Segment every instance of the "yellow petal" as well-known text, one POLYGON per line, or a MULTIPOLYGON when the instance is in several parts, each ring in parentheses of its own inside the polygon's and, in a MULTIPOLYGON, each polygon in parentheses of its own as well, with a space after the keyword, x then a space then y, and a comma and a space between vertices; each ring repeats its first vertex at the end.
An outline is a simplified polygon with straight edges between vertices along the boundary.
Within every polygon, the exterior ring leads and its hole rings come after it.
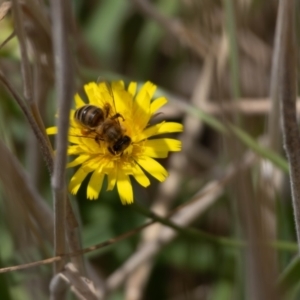
POLYGON ((103 172, 107 174, 107 191, 112 191, 115 186, 117 178, 117 172, 118 168, 117 165, 112 162, 110 162, 103 170, 103 172))
POLYGON ((145 156, 144 156, 136 159, 136 162, 144 169, 150 174, 154 177, 161 182, 165 180, 168 175, 168 173, 162 165, 161 165, 155 160, 149 157, 145 156))
POLYGON ((176 152, 181 150, 181 142, 177 140, 173 139, 155 139, 151 140, 146 140, 143 148, 143 154, 154 158, 166 158, 168 155, 170 151, 172 151, 176 152))
POLYGON ((111 113, 112 115, 116 113, 115 110, 114 103, 113 98, 114 100, 114 94, 113 89, 110 83, 106 81, 105 81, 98 83, 98 93, 100 97, 99 98, 99 107, 103 108, 102 107, 106 104, 109 103, 112 109, 111 113))
POLYGON ((102 103, 100 96, 100 93, 97 85, 95 82, 91 82, 85 85, 84 84, 84 89, 88 98, 90 104, 96 105, 100 106, 102 103))
MULTIPOLYGON (((134 127, 136 132, 140 132, 141 131, 146 127, 149 122, 151 116, 150 113, 150 108, 145 105, 146 106, 138 106, 138 105, 135 100, 132 105, 136 108, 133 108, 132 120, 134 121, 134 127)), ((145 102, 149 102, 150 98, 149 96, 145 96, 145 102)))
POLYGON ((139 136, 139 140, 143 140, 152 136, 154 136, 166 133, 181 132, 183 131, 183 125, 179 123, 173 122, 161 122, 163 123, 156 124, 145 129, 139 136))
POLYGON ((133 119, 135 122, 135 126, 137 126, 140 130, 144 128, 145 128, 149 121, 151 116, 150 111, 150 101, 156 89, 156 87, 153 83, 149 82, 146 82, 142 87, 140 91, 136 95, 133 107, 133 119))
POLYGON ((100 155, 96 155, 90 156, 90 159, 83 164, 83 167, 87 169, 90 172, 98 169, 100 165, 101 166, 104 166, 106 162, 106 158, 104 156, 100 155))
POLYGON ((140 165, 134 164, 132 167, 132 173, 137 182, 144 187, 146 187, 150 185, 150 181, 143 171, 139 166, 140 165))
POLYGON ((105 173, 104 175, 102 171, 102 166, 100 166, 98 170, 94 171, 92 175, 88 184, 87 191, 87 198, 93 200, 98 198, 102 187, 104 177, 105 173))
POLYGON ((68 145, 67 154, 70 155, 77 155, 86 151, 80 146, 78 145, 70 145, 69 147, 68 145))
POLYGON ((115 89, 117 90, 119 89, 124 90, 125 87, 124 82, 125 81, 120 80, 118 81, 113 81, 111 84, 111 85, 114 91, 115 89))
POLYGON ((76 109, 77 109, 87 104, 81 99, 82 98, 78 95, 80 94, 76 94, 74 98, 75 102, 75 105, 76 109))
POLYGON ((78 145, 79 144, 73 145, 69 145, 68 148, 67 154, 70 155, 74 155, 85 154, 83 153, 88 154, 93 154, 88 147, 85 147, 87 146, 81 143, 78 145))
POLYGON ((69 115, 69 117, 70 125, 69 125, 72 129, 72 127, 79 128, 79 126, 80 126, 78 121, 76 120, 74 116, 75 114, 75 110, 71 109, 69 115))
POLYGON ((57 134, 58 131, 56 126, 52 126, 54 127, 50 127, 46 129, 46 133, 49 135, 57 134))
POLYGON ((148 156, 154 158, 167 158, 169 154, 169 151, 159 151, 155 149, 151 148, 146 148, 143 150, 143 154, 146 156, 148 156))
POLYGON ((70 168, 81 164, 90 158, 91 156, 87 154, 83 154, 79 156, 75 159, 67 164, 67 168, 70 168))
POLYGON ((181 150, 181 141, 174 139, 165 138, 161 138, 159 139, 155 139, 147 140, 144 145, 147 147, 152 148, 159 151, 172 151, 176 152, 181 150))
POLYGON ((142 87, 140 91, 138 93, 136 99, 137 97, 138 103, 140 100, 139 101, 138 99, 141 98, 142 102, 144 97, 145 97, 145 93, 147 93, 149 95, 150 99, 152 98, 156 90, 157 86, 152 83, 153 82, 147 81, 142 87))
POLYGON ((89 172, 82 167, 80 167, 73 176, 70 181, 69 187, 69 191, 73 194, 77 194, 78 191, 84 179, 85 179, 89 172))
MULTIPOLYGON (((124 90, 118 89, 120 90, 115 89, 114 92, 114 99, 115 111, 121 114, 123 118, 127 121, 129 121, 126 119, 130 118, 131 120, 132 112, 132 106, 133 104, 132 97, 127 91, 123 89, 124 90)), ((119 120, 122 124, 122 118, 119 118, 119 120)))
POLYGON ((129 204, 133 203, 133 192, 131 182, 129 176, 124 173, 122 169, 119 169, 117 175, 117 187, 120 198, 123 205, 129 204))
POLYGON ((130 82, 129 86, 128 87, 128 91, 132 96, 133 97, 135 96, 137 88, 137 83, 135 82, 130 82))
POLYGON ((153 114, 159 109, 167 103, 169 101, 164 97, 160 97, 156 99, 151 103, 150 107, 150 111, 152 115, 153 114))

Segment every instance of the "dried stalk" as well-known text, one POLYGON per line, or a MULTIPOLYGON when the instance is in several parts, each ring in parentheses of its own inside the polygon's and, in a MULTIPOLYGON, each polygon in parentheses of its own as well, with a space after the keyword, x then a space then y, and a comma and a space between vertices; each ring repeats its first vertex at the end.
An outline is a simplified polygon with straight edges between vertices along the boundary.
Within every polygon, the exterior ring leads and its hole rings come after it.
POLYGON ((288 159, 290 168, 290 175, 293 205, 293 206, 299 251, 300 253, 300 154, 299 156, 300 142, 299 131, 296 116, 297 81, 297 75, 296 66, 297 68, 295 33, 295 10, 296 8, 294 0, 281 0, 279 4, 279 22, 278 27, 282 33, 280 45, 279 62, 279 98, 281 102, 281 112, 283 123, 283 135, 284 145, 288 159))
POLYGON ((72 263, 68 263, 65 267, 65 269, 62 273, 68 280, 71 285, 71 289, 78 298, 84 300, 96 300, 98 299, 95 288, 94 289, 93 282, 92 282, 86 278, 80 276, 79 272, 76 269, 72 263))
POLYGON ((186 29, 182 23, 178 20, 174 20, 167 17, 160 13, 150 1, 146 0, 131 0, 141 11, 143 13, 148 17, 154 20, 159 24, 167 31, 173 35, 174 37, 178 38, 180 42, 184 45, 188 47, 197 54, 201 58, 212 52, 209 45, 207 41, 205 41, 204 37, 191 31, 186 29))
POLYGON ((281 43, 283 36, 283 29, 281 25, 283 20, 283 11, 281 8, 278 12, 276 27, 274 48, 272 60, 271 82, 270 87, 270 95, 271 105, 269 114, 268 123, 268 131, 269 145, 271 149, 277 151, 281 145, 281 138, 279 133, 280 131, 280 122, 278 122, 280 115, 280 102, 278 90, 279 78, 280 71, 279 67, 280 63, 279 63, 282 56, 282 50, 281 43))
POLYGON ((42 260, 29 263, 4 268, 0 268, 0 274, 3 273, 11 272, 16 271, 43 265, 50 264, 57 262, 65 258, 69 257, 73 257, 94 251, 113 244, 126 239, 138 233, 145 228, 155 223, 155 221, 151 221, 144 224, 115 238, 110 239, 106 241, 87 248, 82 249, 75 252, 70 253, 66 253, 62 255, 57 256, 42 260))
POLYGON ((21 56, 21 65, 22 77, 24 85, 23 87, 25 99, 30 102, 32 102, 33 88, 31 67, 29 62, 28 55, 26 40, 24 25, 24 20, 21 9, 20 5, 20 1, 16 0, 12 0, 12 9, 14 17, 15 25, 15 31, 19 41, 21 56))
MULTIPOLYGON (((267 115, 272 113, 272 104, 270 98, 264 98, 259 97, 255 98, 241 98, 234 102, 230 102, 228 99, 224 99, 222 105, 218 104, 212 99, 205 99, 198 107, 199 109, 207 114, 218 116, 237 113, 248 116, 255 115, 267 115)), ((176 119, 181 118, 183 113, 185 110, 184 108, 177 105, 178 102, 183 104, 187 102, 187 100, 174 95, 169 96, 170 102, 169 104, 161 109, 164 115, 168 119, 176 119)), ((300 98, 297 98, 297 115, 300 115, 300 98)), ((277 125, 280 123, 276 118, 277 125)))
MULTIPOLYGON (((204 187, 193 197, 194 201, 192 201, 177 210, 175 214, 170 219, 170 221, 176 224, 180 224, 183 228, 194 221, 200 214, 204 212, 206 208, 214 203, 218 197, 222 194, 225 184, 236 178, 253 164, 255 160, 255 156, 251 153, 247 153, 244 158, 243 163, 237 166, 234 164, 229 166, 225 172, 224 178, 218 182, 214 180, 210 182, 204 187)), ((150 243, 145 244, 139 251, 131 256, 124 264, 108 277, 107 282, 107 290, 110 292, 118 288, 126 280, 128 276, 142 264, 152 258, 161 250, 163 246, 169 243, 177 236, 178 232, 168 227, 164 227, 157 238, 150 243)))
POLYGON ((49 242, 53 242, 53 216, 51 211, 44 200, 42 199, 29 179, 27 174, 24 172, 22 167, 16 159, 3 143, 0 140, 0 166, 1 164, 0 172, 0 178, 6 189, 11 185, 11 189, 17 191, 19 195, 17 199, 24 202, 24 205, 32 216, 36 223, 39 224, 39 227, 42 231, 42 233, 49 242), (14 189, 16 185, 18 188, 14 189))
MULTIPOLYGON (((56 156, 54 162, 54 167, 51 181, 52 185, 54 200, 54 212, 55 234, 54 251, 56 256, 67 252, 65 243, 66 231, 67 201, 65 173, 65 169, 67 158, 68 133, 69 123, 69 115, 73 94, 73 67, 71 59, 68 30, 66 3, 59 0, 51 0, 51 7, 52 20, 55 20, 52 25, 53 32, 53 49, 55 60, 55 83, 57 94, 57 98, 59 114, 57 122, 58 131, 55 142, 56 148, 56 156)), ((64 261, 61 261, 55 264, 55 273, 59 273, 63 269, 64 261)))
MULTIPOLYGON (((167 180, 160 185, 157 195, 150 209, 161 216, 165 216, 168 212, 179 191, 182 179, 182 175, 179 170, 185 170, 188 166, 188 162, 186 158, 186 153, 193 148, 193 146, 203 125, 201 120, 194 118, 188 114, 184 118, 183 124, 185 129, 179 139, 182 140, 182 144, 185 145, 184 152, 173 154, 170 161, 169 172, 169 176, 167 180)), ((196 83, 192 98, 192 103, 196 106, 201 105, 206 99, 211 88, 214 63, 214 58, 210 55, 206 57, 203 69, 196 83)), ((139 267, 128 279, 126 289, 126 297, 134 300, 142 298, 143 291, 150 274, 153 264, 153 260, 149 260, 139 267)), ((139 246, 142 250, 148 244, 153 244, 153 242, 159 238, 163 225, 160 223, 145 230, 143 233, 141 242, 139 246)))
POLYGON ((52 174, 53 170, 53 154, 51 148, 50 149, 48 140, 41 130, 40 126, 37 123, 35 119, 30 111, 19 94, 15 91, 2 72, 0 70, 0 80, 6 88, 16 101, 19 106, 23 112, 31 127, 40 145, 42 153, 50 174, 52 174))

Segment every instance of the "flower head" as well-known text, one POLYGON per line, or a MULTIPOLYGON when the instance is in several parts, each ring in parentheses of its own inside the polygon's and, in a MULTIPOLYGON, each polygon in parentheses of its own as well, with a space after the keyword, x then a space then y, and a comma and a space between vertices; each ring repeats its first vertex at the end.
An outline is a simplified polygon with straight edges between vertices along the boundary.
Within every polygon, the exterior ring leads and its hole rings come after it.
MULTIPOLYGON (((70 111, 70 119, 69 140, 71 144, 68 148, 68 155, 78 156, 68 164, 68 167, 80 166, 71 179, 69 189, 71 193, 76 194, 87 175, 92 172, 87 189, 87 199, 97 199, 102 188, 104 177, 107 176, 107 191, 112 190, 116 185, 122 204, 129 204, 133 202, 133 191, 131 181, 132 176, 141 186, 146 187, 151 184, 145 171, 161 182, 165 180, 168 174, 164 167, 155 160, 155 158, 167 158, 169 151, 181 151, 181 142, 175 139, 158 137, 162 134, 174 132, 180 132, 184 129, 181 124, 173 122, 163 122, 153 125, 149 125, 150 120, 167 101, 166 97, 160 97, 151 101, 156 89, 155 85, 150 82, 146 82, 137 93, 137 83, 131 82, 126 90, 122 80, 109 85, 105 82, 96 83, 92 82, 85 85, 84 87, 89 103, 85 103, 79 95, 75 94, 75 110, 70 111), (98 122, 98 126, 94 125, 98 122)), ((57 126, 46 129, 48 134, 57 134, 57 126)))

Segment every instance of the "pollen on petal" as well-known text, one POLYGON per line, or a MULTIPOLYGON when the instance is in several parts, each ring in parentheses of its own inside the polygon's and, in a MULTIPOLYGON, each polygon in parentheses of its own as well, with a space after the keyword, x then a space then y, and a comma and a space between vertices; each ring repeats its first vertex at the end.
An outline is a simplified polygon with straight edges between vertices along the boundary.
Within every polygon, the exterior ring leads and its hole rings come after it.
POLYGON ((128 175, 126 175, 124 171, 120 169, 119 171, 118 169, 117 180, 117 187, 120 198, 123 205, 129 204, 133 203, 133 194, 132 185, 130 179, 128 175))
POLYGON ((161 182, 163 182, 166 178, 168 176, 168 172, 166 171, 164 167, 155 160, 149 157, 145 156, 141 157, 139 157, 136 161, 139 165, 155 178, 161 182))

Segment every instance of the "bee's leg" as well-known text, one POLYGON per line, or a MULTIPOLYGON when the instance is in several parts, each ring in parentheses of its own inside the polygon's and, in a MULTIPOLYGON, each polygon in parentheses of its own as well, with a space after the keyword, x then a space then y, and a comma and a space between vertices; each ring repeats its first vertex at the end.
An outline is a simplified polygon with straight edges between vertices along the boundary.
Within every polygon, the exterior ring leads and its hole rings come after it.
POLYGON ((81 130, 82 134, 85 136, 90 134, 93 130, 86 128, 82 129, 81 130))
POLYGON ((110 113, 110 106, 106 105, 108 106, 104 106, 105 115, 106 119, 109 115, 110 113))
POLYGON ((122 118, 123 121, 125 121, 124 117, 119 113, 116 113, 115 115, 111 117, 111 119, 122 118))
POLYGON ((95 136, 95 140, 100 146, 100 141, 101 141, 105 140, 98 135, 95 136))
POLYGON ((95 140, 100 146, 100 140, 98 136, 95 136, 95 140))
POLYGON ((107 148, 112 155, 116 155, 111 147, 109 147, 107 148))

